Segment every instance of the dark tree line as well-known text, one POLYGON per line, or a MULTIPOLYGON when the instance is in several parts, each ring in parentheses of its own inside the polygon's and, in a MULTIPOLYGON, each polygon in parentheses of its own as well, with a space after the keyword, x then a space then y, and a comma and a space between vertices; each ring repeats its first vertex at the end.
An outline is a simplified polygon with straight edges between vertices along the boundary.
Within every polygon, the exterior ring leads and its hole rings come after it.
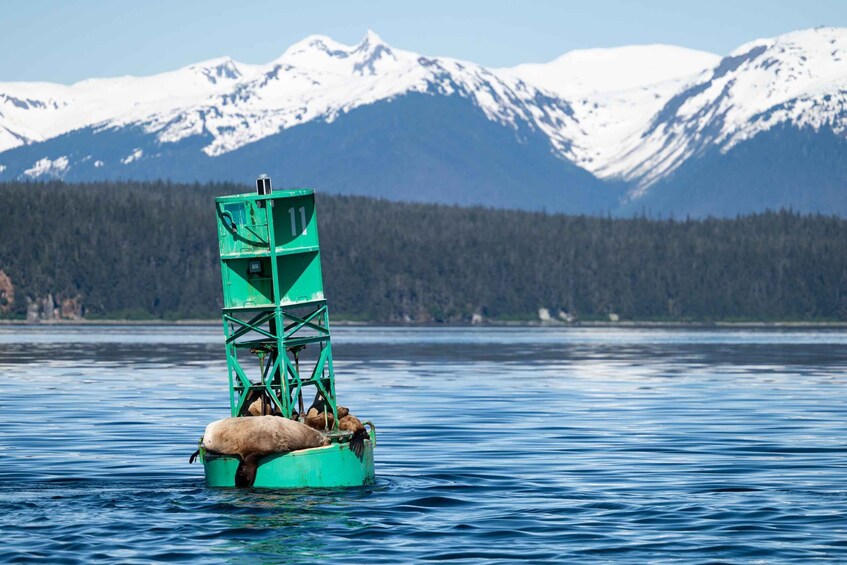
MULTIPOLYGON (((536 319, 540 307, 566 311, 583 319, 604 318, 613 311, 623 319, 700 321, 713 320, 847 320, 847 219, 779 211, 728 219, 687 220, 619 219, 402 203, 319 194, 318 203, 326 291, 334 317, 373 321, 468 321, 475 313, 494 320, 536 319)), ((6 305, 3 317, 25 317, 28 302, 52 295, 57 303, 71 299, 82 305, 86 318, 213 318, 219 315, 221 287, 212 199, 214 195, 243 192, 250 188, 230 184, 184 185, 165 183, 106 182, 74 185, 58 183, 13 183, 0 185, 0 268, 14 284, 14 302, 6 305)))

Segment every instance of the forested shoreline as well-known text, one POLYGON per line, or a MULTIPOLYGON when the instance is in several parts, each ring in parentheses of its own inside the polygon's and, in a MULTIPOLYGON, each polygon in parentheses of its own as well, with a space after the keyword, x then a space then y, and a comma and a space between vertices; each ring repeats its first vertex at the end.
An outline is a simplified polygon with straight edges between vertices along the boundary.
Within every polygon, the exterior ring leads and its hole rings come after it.
MULTIPOLYGON (((847 321, 847 219, 778 211, 727 219, 704 220, 589 217, 397 202, 317 194, 326 295, 334 318, 360 321, 420 323, 537 320, 542 308, 554 319, 593 320, 609 319, 680 322, 737 321, 847 321)), ((221 287, 212 197, 216 195, 249 191, 249 187, 227 184, 189 185, 167 183, 105 182, 71 185, 54 182, 0 184, 0 319, 211 319, 219 316, 221 287)))

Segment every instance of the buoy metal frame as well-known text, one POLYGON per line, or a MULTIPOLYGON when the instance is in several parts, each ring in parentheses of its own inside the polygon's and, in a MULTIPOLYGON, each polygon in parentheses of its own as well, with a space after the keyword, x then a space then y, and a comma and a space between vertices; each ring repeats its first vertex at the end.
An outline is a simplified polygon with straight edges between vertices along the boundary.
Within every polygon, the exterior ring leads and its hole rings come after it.
POLYGON ((264 194, 244 194, 216 198, 224 299, 223 318, 232 416, 244 415, 246 401, 256 392, 264 392, 280 414, 290 418, 304 388, 315 387, 325 398, 335 417, 337 409, 328 307, 324 297, 320 264, 320 252, 313 189, 295 189, 264 194), (314 365, 302 367, 293 354, 306 344, 319 344, 320 352, 314 365), (250 379, 244 353, 250 353, 250 366, 255 367, 255 355, 260 359, 258 379, 250 379))
MULTIPOLYGON (((255 487, 283 488, 349 486, 374 483, 373 449, 375 445, 375 431, 370 423, 372 439, 366 440, 363 458, 357 458, 348 445, 351 433, 337 431, 337 408, 328 307, 324 296, 314 190, 302 188, 272 192, 269 178, 262 176, 257 182, 257 192, 215 198, 224 302, 222 313, 228 374, 230 408, 233 418, 247 414, 248 400, 262 393, 283 417, 291 418, 300 407, 301 394, 312 387, 321 393, 335 418, 329 446, 269 456, 260 460, 255 487), (298 358, 298 351, 312 343, 320 348, 313 362, 298 358)), ((200 449, 208 486, 233 486, 238 458, 209 454, 200 449)))

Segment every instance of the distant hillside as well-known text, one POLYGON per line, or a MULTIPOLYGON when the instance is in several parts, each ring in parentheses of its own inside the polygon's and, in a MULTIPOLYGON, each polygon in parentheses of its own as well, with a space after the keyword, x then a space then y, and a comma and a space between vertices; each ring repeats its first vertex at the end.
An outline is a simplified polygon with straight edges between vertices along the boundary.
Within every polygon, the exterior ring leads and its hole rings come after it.
MULTIPOLYGON (((557 317, 560 311, 584 319, 607 319, 612 312, 625 320, 817 320, 847 320, 847 220, 778 211, 725 220, 683 221, 605 218, 390 202, 366 197, 317 195, 327 293, 333 317, 380 322, 468 322, 475 316, 490 320, 537 320, 540 307, 557 317)), ((245 187, 224 184, 108 183, 69 185, 54 183, 0 185, 0 316, 18 318, 98 318, 169 319, 218 317, 221 291, 212 196, 247 191, 245 187)))

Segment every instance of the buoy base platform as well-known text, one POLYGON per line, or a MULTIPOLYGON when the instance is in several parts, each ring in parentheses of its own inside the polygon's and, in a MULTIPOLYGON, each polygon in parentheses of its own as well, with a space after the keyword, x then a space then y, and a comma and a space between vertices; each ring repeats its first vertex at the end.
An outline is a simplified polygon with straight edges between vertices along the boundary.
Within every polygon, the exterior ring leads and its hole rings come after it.
MULTIPOLYGON (((373 440, 365 440, 363 455, 361 461, 346 443, 333 443, 327 446, 308 449, 282 454, 269 455, 260 459, 253 488, 307 488, 359 486, 373 484, 375 479, 373 451, 373 440)), ((212 454, 201 450, 200 456, 204 464, 206 485, 210 487, 235 487, 235 476, 240 460, 236 457, 212 454)))

